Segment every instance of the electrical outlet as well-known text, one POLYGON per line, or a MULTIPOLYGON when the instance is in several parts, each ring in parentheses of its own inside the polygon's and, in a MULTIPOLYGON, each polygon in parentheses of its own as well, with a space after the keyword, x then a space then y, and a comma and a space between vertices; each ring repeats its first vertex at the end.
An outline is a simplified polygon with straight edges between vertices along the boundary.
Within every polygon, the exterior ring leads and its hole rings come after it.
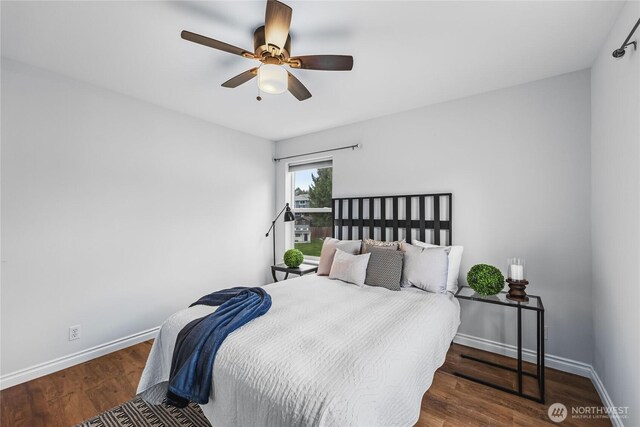
POLYGON ((547 340, 548 340, 548 326, 545 325, 544 328, 544 339, 547 340))
POLYGON ((77 340, 80 339, 81 329, 80 325, 76 325, 74 326, 70 326, 69 329, 69 341, 77 340))

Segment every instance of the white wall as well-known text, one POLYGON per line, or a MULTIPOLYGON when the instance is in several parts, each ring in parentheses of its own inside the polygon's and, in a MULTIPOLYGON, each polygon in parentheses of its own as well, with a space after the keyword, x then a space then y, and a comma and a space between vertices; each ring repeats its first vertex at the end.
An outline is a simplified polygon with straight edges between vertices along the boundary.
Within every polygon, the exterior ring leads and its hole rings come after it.
POLYGON ((270 240, 263 237, 274 210, 273 142, 241 133, 3 58, 2 69, 2 330, 2 375, 157 326, 170 315, 208 292, 240 284, 263 284, 268 276, 270 240), (82 339, 68 342, 68 326, 82 324, 82 339))
MULTIPOLYGON (((590 363, 592 354, 590 234, 590 73, 585 70, 442 104, 435 105, 279 142, 276 146, 277 156, 284 156, 362 142, 363 149, 334 152, 334 196, 411 194, 438 192, 452 192, 454 196, 454 243, 466 246, 460 275, 463 282, 469 268, 476 263, 487 262, 505 270, 506 259, 511 256, 525 256, 529 266, 530 294, 542 295, 546 308, 546 322, 549 327, 548 353, 590 363)), ((482 304, 463 303, 461 333, 508 343, 515 343, 515 322, 513 314, 499 308, 482 304)), ((284 203, 284 181, 285 161, 277 165, 277 205, 284 203)), ((526 348, 535 348, 535 317, 527 316, 526 348)))
MULTIPOLYGON (((611 54, 625 39, 640 15, 640 2, 630 1, 624 6, 592 69, 591 91, 592 115, 592 228, 594 343, 594 366, 613 401, 617 406, 629 406, 629 418, 623 422, 630 426, 640 426, 640 367, 638 363, 640 352, 640 293, 640 277, 638 273, 640 262, 640 52, 630 47, 623 58, 614 59, 611 54)), ((633 38, 640 41, 640 29, 633 38)))

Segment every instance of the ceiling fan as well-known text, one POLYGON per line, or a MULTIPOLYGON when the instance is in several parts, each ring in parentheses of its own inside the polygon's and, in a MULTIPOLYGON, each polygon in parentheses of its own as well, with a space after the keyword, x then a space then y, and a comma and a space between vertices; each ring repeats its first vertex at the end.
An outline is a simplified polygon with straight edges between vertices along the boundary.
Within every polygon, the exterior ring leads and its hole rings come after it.
MULTIPOLYGON (((292 74, 284 68, 285 65, 295 69, 323 70, 336 71, 350 71, 353 66, 353 57, 346 55, 325 55, 291 56, 291 38, 289 31, 292 14, 292 8, 276 0, 267 0, 265 25, 257 28, 254 33, 254 52, 250 52, 241 48, 185 30, 181 31, 181 37, 186 40, 247 58, 261 61, 260 65, 244 72, 223 83, 222 87, 235 88, 257 76, 259 90, 267 93, 278 94, 288 91, 300 101, 306 100, 312 96, 306 87, 292 74)), ((257 101, 262 99, 259 95, 257 101)))

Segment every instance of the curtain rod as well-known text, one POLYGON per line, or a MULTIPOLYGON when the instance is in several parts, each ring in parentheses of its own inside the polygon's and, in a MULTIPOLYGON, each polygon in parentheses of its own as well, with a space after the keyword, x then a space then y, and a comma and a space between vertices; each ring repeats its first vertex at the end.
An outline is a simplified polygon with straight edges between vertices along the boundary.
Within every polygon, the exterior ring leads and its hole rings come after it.
POLYGON ((355 148, 359 148, 362 146, 359 144, 354 144, 356 145, 352 145, 334 148, 323 150, 294 155, 278 158, 274 158, 273 161, 277 162, 282 160, 299 157, 310 155, 323 153, 342 150, 349 149, 355 150, 355 148))
POLYGON ((625 50, 627 46, 633 45, 635 51, 637 48, 637 43, 638 42, 634 41, 629 42, 629 41, 640 24, 640 19, 638 19, 633 28, 625 40, 622 44, 620 48, 613 51, 612 56, 615 58, 619 58, 625 55, 625 50))

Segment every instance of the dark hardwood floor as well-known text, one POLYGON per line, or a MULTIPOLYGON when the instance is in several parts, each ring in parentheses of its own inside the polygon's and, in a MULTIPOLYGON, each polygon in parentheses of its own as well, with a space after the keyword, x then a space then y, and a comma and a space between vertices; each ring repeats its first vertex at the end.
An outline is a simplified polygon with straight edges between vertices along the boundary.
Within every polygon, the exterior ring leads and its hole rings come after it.
MULTIPOLYGON (((547 368, 547 404, 543 405, 453 376, 452 371, 457 370, 499 382, 507 386, 513 386, 513 380, 504 376, 504 371, 461 359, 460 352, 477 355, 496 362, 514 364, 512 359, 453 344, 448 353, 446 362, 436 373, 432 386, 423 398, 421 414, 417 426, 522 426, 555 425, 547 418, 547 409, 550 404, 560 402, 566 405, 571 412, 571 406, 601 406, 601 401, 590 380, 547 368)), ((149 341, 29 382, 0 391, 0 426, 5 427, 71 426, 132 398, 151 346, 149 341)), ((607 419, 587 420, 573 420, 570 416, 560 425, 573 426, 611 425, 607 419)), ((525 384, 527 391, 533 393, 532 384, 525 384)))
POLYGON ((151 340, 37 379, 0 391, 0 427, 59 427, 69 427, 130 399, 135 395, 137 384, 151 348, 151 340))
MULTIPOLYGON (((420 419, 416 425, 421 427, 444 426, 528 426, 551 425, 574 426, 611 426, 609 419, 572 419, 570 414, 561 424, 552 423, 546 414, 550 405, 557 402, 564 404, 570 413, 572 407, 587 406, 602 406, 601 400, 590 379, 552 369, 546 368, 546 403, 542 404, 472 382, 455 376, 452 372, 457 371, 485 379, 497 384, 515 389, 517 385, 515 374, 505 374, 503 370, 467 360, 463 360, 460 355, 464 353, 516 368, 516 360, 460 345, 453 344, 448 352, 446 362, 436 373, 432 386, 423 397, 420 419)), ((528 394, 537 395, 535 379, 525 377, 524 390, 528 394)), ((535 373, 535 365, 524 363, 524 370, 535 373)))

